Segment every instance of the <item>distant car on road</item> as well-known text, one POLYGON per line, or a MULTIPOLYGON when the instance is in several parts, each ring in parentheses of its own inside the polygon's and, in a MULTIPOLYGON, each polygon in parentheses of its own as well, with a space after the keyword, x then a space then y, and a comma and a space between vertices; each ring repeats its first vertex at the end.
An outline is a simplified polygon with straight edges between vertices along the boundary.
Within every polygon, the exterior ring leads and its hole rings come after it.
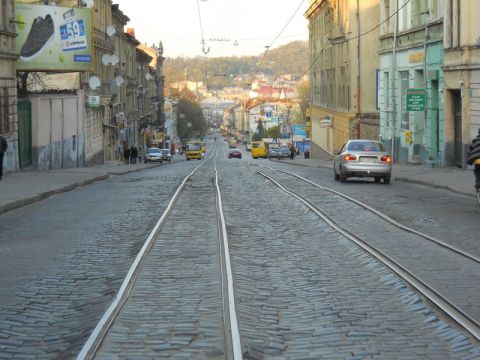
POLYGON ((144 160, 145 163, 152 162, 157 162, 162 163, 163 159, 163 157, 162 153, 159 148, 148 148, 146 151, 145 155, 144 160))
POLYGON ((170 150, 165 148, 166 149, 160 149, 160 150, 162 154, 162 160, 164 160, 170 162, 172 158, 171 153, 170 155, 170 150))
POLYGON ((269 149, 268 157, 271 158, 281 159, 284 158, 289 158, 290 156, 290 150, 288 147, 284 146, 279 146, 281 147, 275 146, 270 146, 269 149))
POLYGON ((392 159, 384 145, 380 142, 373 140, 365 140, 359 139, 357 140, 350 140, 338 151, 334 152, 335 156, 333 166, 335 180, 339 180, 344 183, 350 177, 373 177, 378 184, 382 178, 385 184, 390 184, 392 165, 392 159))
POLYGON ((240 150, 236 148, 232 149, 230 149, 228 156, 229 160, 231 158, 237 158, 241 159, 242 158, 242 154, 240 150))

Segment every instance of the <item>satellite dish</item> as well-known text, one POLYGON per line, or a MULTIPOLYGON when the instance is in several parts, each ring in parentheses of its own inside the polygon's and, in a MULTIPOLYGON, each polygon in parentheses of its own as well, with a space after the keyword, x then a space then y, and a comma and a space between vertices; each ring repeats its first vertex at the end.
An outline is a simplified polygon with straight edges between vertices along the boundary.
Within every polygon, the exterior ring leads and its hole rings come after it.
POLYGON ((111 55, 110 57, 110 61, 112 65, 115 65, 119 63, 119 58, 118 56, 114 54, 115 55, 111 55))
POLYGON ((117 76, 116 75, 115 80, 117 86, 121 86, 124 82, 124 80, 122 76, 117 76))
POLYGON ((100 87, 101 83, 100 78, 94 75, 92 76, 91 76, 88 82, 89 84, 90 89, 95 90, 96 90, 100 87))
POLYGON ((114 26, 109 25, 106 30, 108 36, 111 37, 116 33, 116 30, 114 26))
POLYGON ((92 0, 82 0, 83 6, 88 8, 92 8, 94 3, 94 1, 92 0))
POLYGON ((111 60, 111 56, 108 54, 104 54, 102 57, 102 64, 106 66, 110 64, 111 60))

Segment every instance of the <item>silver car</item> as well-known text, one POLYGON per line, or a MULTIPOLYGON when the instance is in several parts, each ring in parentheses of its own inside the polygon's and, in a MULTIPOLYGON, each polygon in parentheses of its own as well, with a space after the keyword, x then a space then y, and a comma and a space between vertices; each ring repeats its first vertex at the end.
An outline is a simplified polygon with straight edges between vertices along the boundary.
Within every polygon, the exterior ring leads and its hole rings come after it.
POLYGON ((382 178, 385 185, 390 183, 392 164, 392 159, 384 145, 380 142, 373 140, 360 140, 349 140, 339 151, 335 152, 334 163, 334 176, 335 180, 339 180, 344 183, 350 177, 373 177, 378 184, 382 178))
POLYGON ((162 154, 162 160, 164 160, 170 162, 172 158, 171 153, 170 155, 170 150, 167 148, 163 149, 160 149, 160 150, 162 154))
POLYGON ((163 158, 162 157, 162 152, 157 148, 148 148, 145 153, 144 161, 145 163, 152 162, 157 162, 162 163, 163 158))

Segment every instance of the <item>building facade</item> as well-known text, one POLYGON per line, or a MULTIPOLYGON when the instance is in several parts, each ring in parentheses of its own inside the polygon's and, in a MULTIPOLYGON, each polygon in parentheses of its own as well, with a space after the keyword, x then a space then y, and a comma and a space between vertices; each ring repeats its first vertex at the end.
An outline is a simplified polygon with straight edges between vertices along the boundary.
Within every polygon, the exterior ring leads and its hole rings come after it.
POLYGON ((15 52, 15 40, 16 36, 15 23, 11 20, 15 18, 14 0, 7 0, 0 3, 0 135, 4 136, 7 140, 8 146, 7 152, 4 156, 4 171, 17 171, 19 168, 19 158, 17 109, 16 70, 15 63, 18 56, 15 52))
POLYGON ((478 12, 478 0, 445 0, 444 29, 444 64, 442 68, 445 89, 444 134, 444 165, 466 167, 466 154, 469 145, 480 127, 480 24, 477 20, 478 12))
POLYGON ((371 56, 378 53, 378 25, 380 18, 379 0, 311 0, 310 5, 305 15, 309 22, 310 70, 310 112, 312 145, 311 157, 319 157, 333 154, 333 150, 337 150, 350 138, 377 138, 379 130, 379 114, 376 94, 377 90, 376 83, 370 80, 375 78, 378 68, 378 56, 371 56))
POLYGON ((405 0, 381 0, 380 61, 380 70, 378 78, 381 123, 380 138, 391 149, 395 163, 422 163, 428 166, 440 166, 444 164, 445 156, 445 141, 443 127, 443 73, 442 69, 443 59, 443 0, 420 0, 412 2, 405 0), (419 103, 415 103, 415 99, 419 99, 419 103))

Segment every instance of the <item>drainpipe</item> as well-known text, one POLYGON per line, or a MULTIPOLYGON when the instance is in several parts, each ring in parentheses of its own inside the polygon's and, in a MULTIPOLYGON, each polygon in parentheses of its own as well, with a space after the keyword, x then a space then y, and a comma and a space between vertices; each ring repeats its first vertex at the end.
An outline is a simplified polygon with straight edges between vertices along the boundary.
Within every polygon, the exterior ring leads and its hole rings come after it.
POLYGON ((396 106, 396 99, 395 84, 396 62, 397 33, 398 29, 398 0, 396 0, 395 12, 396 12, 394 19, 395 19, 394 24, 394 35, 393 39, 392 60, 391 79, 392 85, 391 83, 392 95, 392 120, 391 127, 392 125, 391 134, 391 150, 392 162, 396 162, 395 149, 395 140, 396 106))
MULTIPOLYGON (((423 66, 424 82, 424 90, 425 94, 426 94, 428 82, 427 77, 428 79, 427 68, 427 43, 429 39, 428 27, 428 23, 426 23, 424 31, 425 31, 424 52, 423 66)), ((424 114, 424 130, 423 141, 424 147, 426 144, 426 133, 427 113, 428 115, 427 108, 426 104, 425 103, 424 114)), ((431 140, 430 138, 429 148, 431 148, 431 140)), ((426 97, 425 102, 427 102, 427 96, 424 97, 426 97)), ((430 16, 430 13, 427 15, 430 16)), ((437 126, 439 125, 438 123, 437 126)))
POLYGON ((361 135, 360 121, 361 119, 361 86, 360 79, 361 81, 360 75, 361 71, 360 52, 360 17, 359 0, 357 0, 356 19, 357 25, 356 23, 357 31, 357 60, 356 79, 357 85, 356 83, 357 90, 356 88, 357 97, 356 101, 358 126, 357 129, 357 138, 360 139, 361 135))

